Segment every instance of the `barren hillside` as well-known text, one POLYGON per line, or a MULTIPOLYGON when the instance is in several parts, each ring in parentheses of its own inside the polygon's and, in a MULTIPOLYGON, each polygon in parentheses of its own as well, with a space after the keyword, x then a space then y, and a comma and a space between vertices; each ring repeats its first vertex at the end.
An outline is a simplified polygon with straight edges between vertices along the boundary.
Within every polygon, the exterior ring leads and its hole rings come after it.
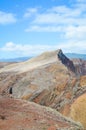
POLYGON ((64 117, 59 113, 52 109, 45 107, 40 106, 34 103, 24 101, 20 100, 5 98, 0 98, 0 130, 65 130, 83 130, 82 126, 80 124, 68 119, 64 117))
MULTIPOLYGON (((0 94, 4 97, 9 97, 18 98, 29 101, 32 101, 36 103, 41 105, 50 107, 55 109, 64 115, 72 118, 77 121, 80 121, 86 128, 86 125, 81 121, 81 117, 76 120, 76 118, 74 116, 71 116, 71 112, 73 114, 72 108, 74 109, 75 107, 72 107, 72 103, 73 105, 75 100, 76 101, 78 97, 79 97, 85 93, 86 93, 86 67, 86 61, 81 60, 79 59, 75 59, 71 60, 64 55, 61 49, 56 51, 50 52, 46 52, 37 57, 31 59, 25 62, 18 63, 10 65, 5 66, 5 67, 0 69, 0 94)), ((84 118, 86 118, 86 116, 84 113, 84 118)), ((79 109, 78 108, 78 107, 75 108, 79 109)))

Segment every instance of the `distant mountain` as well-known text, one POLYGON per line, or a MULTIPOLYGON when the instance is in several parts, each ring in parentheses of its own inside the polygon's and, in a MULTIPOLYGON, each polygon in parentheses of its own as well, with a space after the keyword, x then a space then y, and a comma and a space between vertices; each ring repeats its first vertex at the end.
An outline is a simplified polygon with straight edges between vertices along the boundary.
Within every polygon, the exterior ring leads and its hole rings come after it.
POLYGON ((30 59, 32 57, 17 57, 19 58, 7 59, 0 59, 0 62, 20 62, 25 61, 30 59))
POLYGON ((65 53, 65 55, 69 58, 78 58, 86 60, 86 54, 82 54, 72 53, 65 53))

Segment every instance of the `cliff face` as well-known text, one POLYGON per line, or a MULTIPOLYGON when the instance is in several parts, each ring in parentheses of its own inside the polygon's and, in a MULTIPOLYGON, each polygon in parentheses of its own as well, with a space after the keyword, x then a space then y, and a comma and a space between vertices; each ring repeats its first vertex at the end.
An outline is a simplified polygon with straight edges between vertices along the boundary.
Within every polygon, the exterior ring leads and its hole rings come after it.
POLYGON ((71 59, 71 60, 63 54, 62 50, 60 49, 59 48, 57 55, 58 58, 62 63, 63 64, 66 66, 68 70, 76 74, 76 76, 79 76, 86 75, 86 61, 81 59, 71 59))
POLYGON ((75 72, 75 67, 72 61, 63 54, 62 50, 59 50, 57 54, 57 55, 59 59, 62 63, 63 64, 69 69, 67 70, 73 71, 71 72, 75 72))
POLYGON ((72 59, 73 62, 76 69, 77 76, 78 75, 82 75, 80 76, 85 75, 86 75, 86 60, 78 59, 72 59))

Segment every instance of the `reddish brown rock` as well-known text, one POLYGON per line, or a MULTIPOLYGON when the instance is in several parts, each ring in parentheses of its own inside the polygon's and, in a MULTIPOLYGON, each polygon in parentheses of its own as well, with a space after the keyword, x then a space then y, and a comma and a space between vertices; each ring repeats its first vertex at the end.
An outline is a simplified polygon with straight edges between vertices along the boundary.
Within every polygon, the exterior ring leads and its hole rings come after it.
POLYGON ((64 117, 60 114, 54 110, 51 109, 46 107, 43 107, 31 102, 27 102, 22 100, 5 98, 0 98, 0 130, 62 130, 66 129, 67 130, 83 130, 83 128, 78 124, 64 117))

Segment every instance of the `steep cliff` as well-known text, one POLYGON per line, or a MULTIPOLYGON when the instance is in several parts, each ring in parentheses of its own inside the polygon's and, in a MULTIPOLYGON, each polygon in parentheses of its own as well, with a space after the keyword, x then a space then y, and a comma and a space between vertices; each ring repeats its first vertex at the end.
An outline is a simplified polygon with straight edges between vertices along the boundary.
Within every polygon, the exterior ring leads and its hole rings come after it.
POLYGON ((70 71, 75 72, 75 67, 72 61, 63 54, 62 50, 58 50, 58 51, 57 55, 59 59, 62 63, 63 64, 67 67, 70 71))

